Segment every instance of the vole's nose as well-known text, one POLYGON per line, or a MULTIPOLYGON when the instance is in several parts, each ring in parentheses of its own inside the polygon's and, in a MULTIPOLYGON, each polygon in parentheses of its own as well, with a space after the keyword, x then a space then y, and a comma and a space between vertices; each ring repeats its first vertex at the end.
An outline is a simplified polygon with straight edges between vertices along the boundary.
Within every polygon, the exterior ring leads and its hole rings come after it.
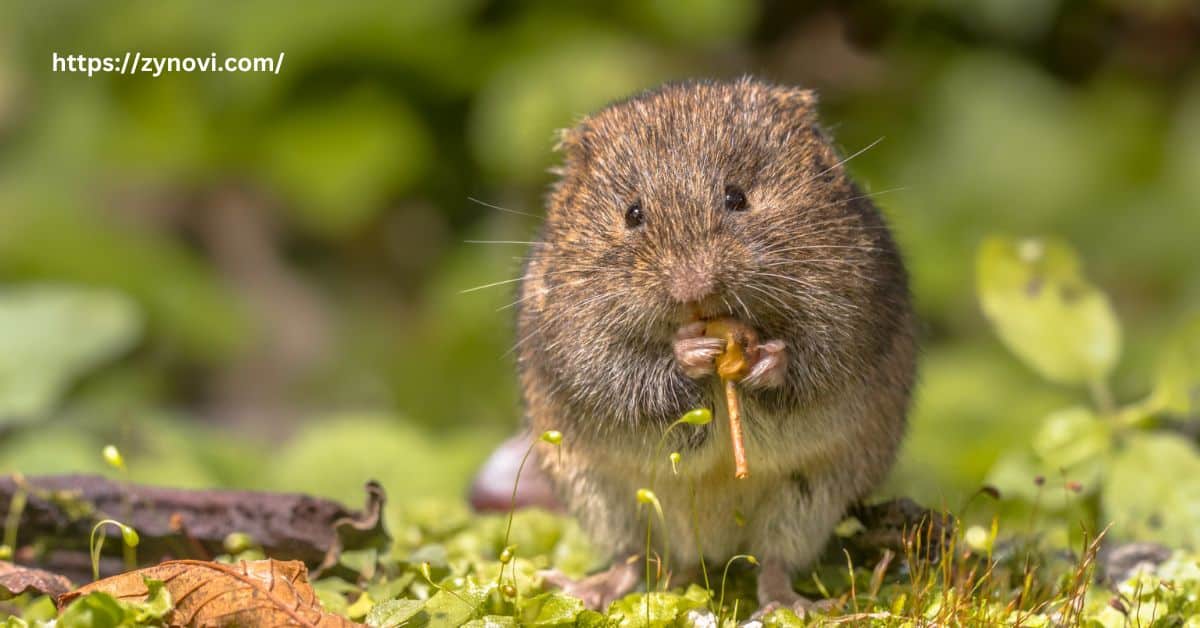
POLYGON ((668 282, 668 292, 673 299, 679 303, 700 302, 714 292, 716 285, 714 273, 702 264, 692 263, 682 265, 678 268, 674 269, 668 282))

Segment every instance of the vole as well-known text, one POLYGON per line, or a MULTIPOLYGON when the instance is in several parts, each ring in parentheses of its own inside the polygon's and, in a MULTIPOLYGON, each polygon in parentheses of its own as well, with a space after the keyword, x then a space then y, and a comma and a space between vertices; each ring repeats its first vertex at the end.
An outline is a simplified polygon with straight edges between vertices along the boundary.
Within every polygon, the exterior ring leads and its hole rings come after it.
POLYGON ((539 457, 561 500, 596 544, 614 560, 612 568, 583 580, 559 582, 597 608, 637 586, 646 539, 646 512, 640 512, 636 492, 652 484, 664 511, 665 529, 655 521, 655 551, 675 570, 696 566, 703 556, 710 568, 741 552, 757 556, 759 605, 804 607, 806 603, 791 587, 791 573, 812 565, 847 508, 877 487, 891 467, 902 439, 915 372, 916 345, 906 270, 886 223, 867 195, 849 178, 842 158, 818 120, 815 92, 745 78, 737 81, 672 83, 606 107, 561 134, 563 161, 548 197, 545 223, 529 254, 519 291, 517 355, 528 428, 535 434, 552 428, 565 434, 558 451, 542 442, 539 457), (749 375, 738 384, 751 477, 735 480, 727 422, 719 418, 704 426, 682 425, 673 430, 656 460, 657 444, 669 425, 689 410, 706 407, 722 416, 725 404, 713 365, 725 342, 704 335, 705 320, 732 317, 757 331, 749 375), (675 473, 665 452, 682 454, 675 473))

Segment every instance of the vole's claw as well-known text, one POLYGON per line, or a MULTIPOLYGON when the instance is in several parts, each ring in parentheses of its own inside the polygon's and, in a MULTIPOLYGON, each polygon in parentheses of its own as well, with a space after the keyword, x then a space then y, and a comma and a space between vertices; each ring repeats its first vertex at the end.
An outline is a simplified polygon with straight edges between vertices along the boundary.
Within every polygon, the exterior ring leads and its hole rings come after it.
POLYGON ((789 608, 799 617, 803 620, 810 609, 823 607, 825 601, 814 604, 811 600, 795 592, 791 585, 791 580, 789 572, 783 564, 774 560, 765 560, 758 576, 757 593, 759 608, 751 617, 755 620, 760 620, 780 608, 789 608))
POLYGON ((674 341, 674 352, 676 360, 685 374, 692 378, 697 379, 713 374, 715 370, 714 360, 724 348, 725 344, 723 340, 704 336, 705 322, 699 321, 682 326, 676 333, 674 341))
POLYGON ((745 386, 762 389, 778 387, 784 382, 787 370, 787 358, 786 347, 783 341, 777 340, 773 340, 760 344, 755 351, 757 357, 750 371, 742 381, 745 386))

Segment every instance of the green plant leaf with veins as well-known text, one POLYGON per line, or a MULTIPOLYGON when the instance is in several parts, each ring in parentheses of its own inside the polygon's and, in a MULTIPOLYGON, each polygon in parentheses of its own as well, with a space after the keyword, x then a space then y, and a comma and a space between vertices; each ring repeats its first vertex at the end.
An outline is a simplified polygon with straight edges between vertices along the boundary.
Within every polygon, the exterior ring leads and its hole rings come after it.
POLYGON ((1101 381, 1109 374, 1119 356, 1121 339, 1119 324, 1107 297, 1083 276, 1077 255, 1070 246, 1056 239, 1034 238, 1018 240, 992 236, 983 242, 977 258, 977 278, 981 307, 1005 345, 1035 371, 1051 381, 1067 384, 1083 384, 1101 381))

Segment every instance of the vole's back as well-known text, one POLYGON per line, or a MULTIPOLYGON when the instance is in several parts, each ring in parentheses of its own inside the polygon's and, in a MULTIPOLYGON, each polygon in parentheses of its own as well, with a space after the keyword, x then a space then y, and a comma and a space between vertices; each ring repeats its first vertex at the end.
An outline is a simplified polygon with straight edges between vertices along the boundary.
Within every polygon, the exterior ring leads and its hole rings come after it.
POLYGON ((878 485, 890 467, 902 436, 915 367, 915 346, 905 270, 885 223, 869 199, 847 176, 841 159, 817 122, 813 93, 744 79, 733 83, 693 83, 667 86, 608 107, 563 134, 564 165, 549 200, 543 233, 530 254, 520 294, 518 354, 528 421, 535 433, 556 428, 565 434, 561 452, 543 451, 542 459, 562 498, 596 540, 615 554, 635 551, 643 538, 633 493, 655 478, 675 556, 693 561, 700 551, 691 545, 689 497, 694 486, 707 539, 704 552, 716 560, 746 550, 796 566, 811 562, 846 507, 878 485), (678 476, 653 452, 665 428, 686 411, 703 406, 723 411, 711 369, 711 339, 696 336, 694 320, 731 315, 755 329, 764 343, 751 351, 760 364, 740 391, 752 478, 734 481, 724 417, 706 426, 673 429, 663 451, 683 454, 678 476))

